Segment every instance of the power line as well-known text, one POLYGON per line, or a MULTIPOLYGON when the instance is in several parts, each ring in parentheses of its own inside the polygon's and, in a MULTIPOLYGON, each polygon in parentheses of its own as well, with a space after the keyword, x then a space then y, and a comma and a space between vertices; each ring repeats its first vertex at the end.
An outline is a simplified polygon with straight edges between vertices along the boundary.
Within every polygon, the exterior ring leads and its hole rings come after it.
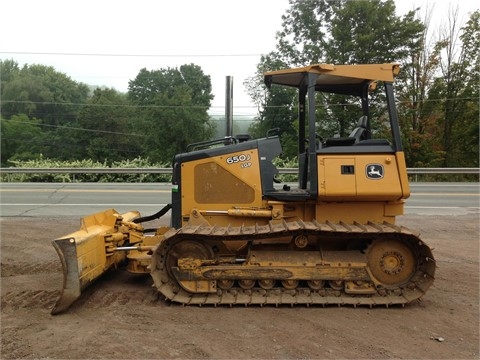
MULTIPOLYGON (((94 129, 82 128, 76 127, 72 127, 61 125, 57 125, 40 123, 29 121, 21 121, 22 124, 28 124, 43 127, 48 127, 60 129, 72 130, 97 133, 102 133, 116 135, 121 135, 132 136, 145 137, 145 135, 132 133, 128 133, 111 131, 106 130, 94 129)), ((15 120, 11 119, 2 119, 3 121, 12 122, 16 122, 15 120)))
MULTIPOLYGON (((58 141, 59 140, 53 141, 47 141, 40 139, 34 138, 30 138, 22 142, 31 145, 35 144, 40 147, 44 149, 49 149, 61 147, 61 148, 80 149, 85 149, 85 144, 74 144, 70 142, 58 141)), ((113 148, 109 147, 108 150, 112 152, 116 152, 116 153, 129 155, 133 154, 137 156, 141 156, 145 154, 143 150, 133 150, 129 148, 122 147, 118 148, 113 148)), ((23 139, 3 137, 1 141, 6 141, 10 140, 17 141, 23 139)), ((91 149, 95 149, 94 147, 91 149)))
POLYGON ((210 108, 205 105, 187 105, 189 106, 181 105, 147 105, 125 104, 111 104, 81 103, 65 102, 43 101, 16 100, 1 100, 0 103, 26 104, 49 105, 60 105, 77 106, 100 107, 116 107, 139 108, 210 108))
MULTIPOLYGON (((49 105, 59 105, 78 106, 101 107, 116 107, 139 108, 198 108, 202 109, 207 108, 223 108, 223 106, 192 105, 147 105, 125 104, 109 104, 87 103, 60 102, 50 101, 41 101, 19 100, 0 100, 0 103, 4 104, 8 103, 17 104, 26 104, 49 105)), ((255 108, 258 106, 252 105, 240 105, 234 107, 238 108, 255 108)))
POLYGON ((256 57, 264 54, 130 54, 108 53, 82 53, 60 52, 40 52, 18 51, 0 51, 0 54, 19 55, 37 55, 60 56, 82 56, 105 57, 149 57, 153 58, 158 57, 158 58, 165 57, 163 58, 182 57, 256 57))
MULTIPOLYGON (((210 109, 223 109, 223 106, 192 105, 147 105, 125 104, 112 104, 80 103, 66 102, 44 101, 14 100, 0 100, 0 104, 4 104, 8 103, 15 104, 25 104, 48 105, 59 105, 78 106, 101 107, 116 107, 139 108, 187 108, 192 109, 196 108, 203 109, 205 108, 210 109)), ((477 100, 477 97, 456 97, 454 98, 424 99, 420 102, 437 102, 451 100, 477 100)), ((233 107, 238 109, 255 108, 259 107, 256 105, 239 105, 233 107)), ((341 103, 329 103, 328 106, 354 106, 357 104, 341 103)), ((268 106, 263 108, 282 108, 280 107, 290 106, 288 103, 284 105, 268 106)), ((400 104, 411 103, 414 100, 403 100, 397 102, 400 104)), ((317 106, 322 108, 322 103, 317 106)))

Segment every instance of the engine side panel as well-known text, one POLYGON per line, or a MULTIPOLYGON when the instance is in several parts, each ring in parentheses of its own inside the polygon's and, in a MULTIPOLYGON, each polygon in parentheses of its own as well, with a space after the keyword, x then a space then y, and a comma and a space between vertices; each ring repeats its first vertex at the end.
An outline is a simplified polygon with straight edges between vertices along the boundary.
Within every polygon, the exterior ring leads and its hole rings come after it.
POLYGON ((225 210, 236 204, 243 206, 260 206, 262 193, 259 166, 259 158, 257 148, 248 151, 234 152, 229 154, 201 159, 190 162, 182 163, 182 207, 187 214, 194 208, 199 208, 207 210, 225 210))
POLYGON ((319 199, 323 201, 395 201, 403 198, 403 192, 399 174, 399 168, 394 154, 334 154, 330 155, 318 155, 319 186, 319 199))

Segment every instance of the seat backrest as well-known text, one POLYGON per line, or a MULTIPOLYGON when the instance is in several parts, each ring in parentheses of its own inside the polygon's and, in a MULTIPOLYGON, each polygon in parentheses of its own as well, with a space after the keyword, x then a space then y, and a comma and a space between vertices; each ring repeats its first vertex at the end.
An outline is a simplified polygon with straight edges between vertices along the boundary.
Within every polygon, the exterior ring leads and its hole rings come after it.
POLYGON ((355 142, 359 142, 362 137, 367 131, 367 129, 368 117, 364 115, 365 116, 361 116, 357 122, 357 125, 355 129, 350 133, 349 137, 355 138, 355 142))

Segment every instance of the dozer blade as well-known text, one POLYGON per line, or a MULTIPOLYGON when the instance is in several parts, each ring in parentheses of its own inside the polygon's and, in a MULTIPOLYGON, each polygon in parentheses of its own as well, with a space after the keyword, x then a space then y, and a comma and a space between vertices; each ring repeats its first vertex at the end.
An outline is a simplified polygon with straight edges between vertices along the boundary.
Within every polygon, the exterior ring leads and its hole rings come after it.
POLYGON ((53 314, 61 313, 70 307, 74 301, 80 297, 82 291, 110 268, 125 259, 125 253, 111 250, 115 247, 114 240, 120 240, 128 234, 122 234, 119 230, 119 226, 139 216, 139 212, 130 212, 120 215, 113 208, 105 211, 84 217, 81 221, 81 226, 79 230, 66 236, 52 241, 53 245, 57 252, 61 262, 64 276, 62 292, 51 312, 53 314))

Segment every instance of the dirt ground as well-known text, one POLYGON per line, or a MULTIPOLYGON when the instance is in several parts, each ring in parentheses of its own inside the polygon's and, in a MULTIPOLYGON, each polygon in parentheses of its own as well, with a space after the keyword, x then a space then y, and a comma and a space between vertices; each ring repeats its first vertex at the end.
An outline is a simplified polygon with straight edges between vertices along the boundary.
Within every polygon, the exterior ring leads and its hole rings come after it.
POLYGON ((422 229, 422 239, 433 248, 438 266, 434 285, 421 301, 404 307, 376 308, 330 307, 186 307, 162 301, 152 288, 149 276, 133 276, 123 271, 109 273, 87 290, 73 307, 65 314, 54 316, 49 314, 62 286, 61 265, 50 241, 78 229, 79 219, 68 217, 42 218, 1 218, 1 359, 161 359, 253 359, 360 359, 398 358, 403 359, 479 359, 479 215, 448 216, 409 216, 399 218, 399 223, 413 229, 422 229))

